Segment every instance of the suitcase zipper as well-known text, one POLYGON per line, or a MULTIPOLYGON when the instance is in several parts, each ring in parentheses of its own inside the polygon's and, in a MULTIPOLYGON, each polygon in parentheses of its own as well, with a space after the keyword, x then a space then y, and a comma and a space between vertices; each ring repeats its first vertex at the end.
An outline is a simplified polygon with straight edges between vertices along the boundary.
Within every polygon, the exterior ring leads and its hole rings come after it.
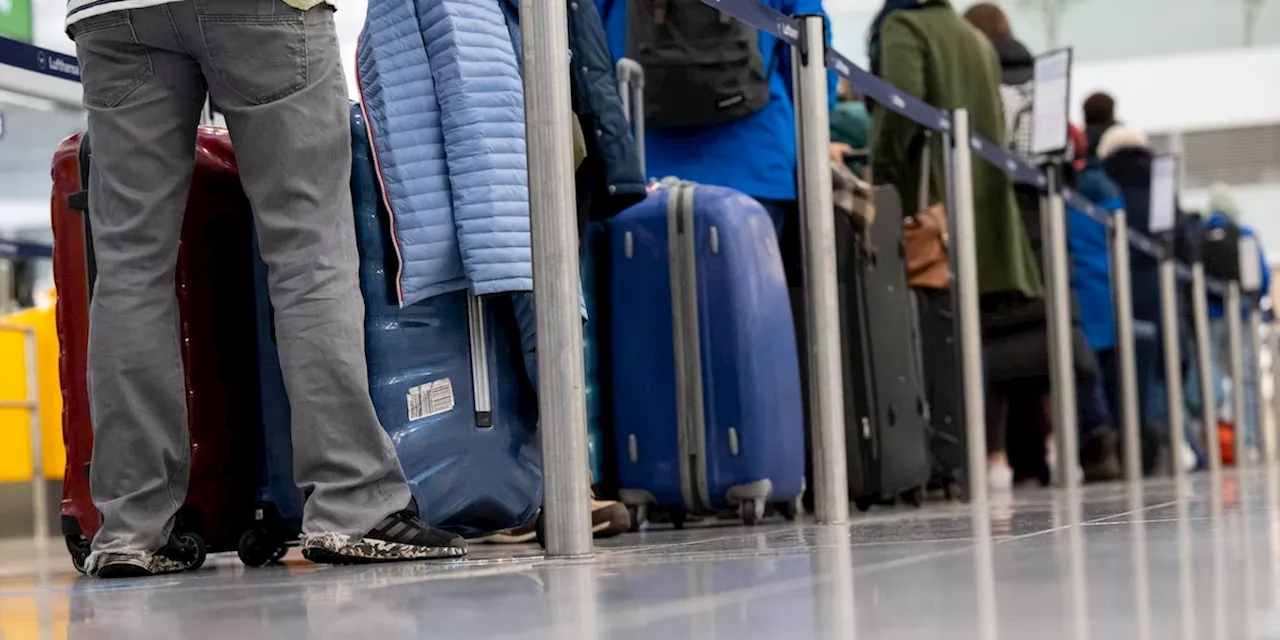
POLYGON ((482 299, 467 292, 467 303, 473 386, 476 424, 478 428, 493 427, 490 388, 489 365, 488 360, 484 303, 482 299))

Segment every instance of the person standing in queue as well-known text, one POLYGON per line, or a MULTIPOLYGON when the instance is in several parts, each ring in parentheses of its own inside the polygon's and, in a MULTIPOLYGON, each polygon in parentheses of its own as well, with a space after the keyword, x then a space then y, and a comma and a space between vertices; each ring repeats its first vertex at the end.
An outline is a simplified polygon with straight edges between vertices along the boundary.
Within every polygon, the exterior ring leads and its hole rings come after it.
MULTIPOLYGON (((869 38, 871 71, 904 92, 942 109, 966 108, 969 113, 971 130, 991 140, 1005 140, 1005 123, 1000 93, 1001 69, 996 53, 981 33, 962 19, 947 0, 887 0, 873 21, 869 38)), ((1014 201, 1012 186, 1002 170, 982 162, 973 163, 973 189, 979 286, 984 313, 1028 303, 1043 296, 1041 282, 1028 237, 1014 201)), ((934 135, 932 143, 921 126, 905 117, 877 105, 872 107, 871 157, 874 182, 893 185, 908 204, 918 191, 924 168, 921 163, 923 145, 929 144, 929 202, 941 201, 945 192, 944 150, 934 135)), ((988 426, 988 477, 993 490, 1009 490, 1013 480, 1004 442, 1003 424, 988 426)))
POLYGON ((98 275, 90 312, 88 380, 94 435, 91 492, 103 520, 85 567, 89 574, 106 578, 170 573, 191 568, 190 551, 173 535, 174 519, 185 498, 191 466, 174 282, 179 236, 194 168, 197 127, 208 95, 225 115, 266 263, 282 367, 292 411, 295 478, 305 495, 302 554, 315 562, 352 563, 459 557, 467 553, 463 539, 420 522, 396 454, 374 411, 368 387, 350 184, 351 154, 348 99, 331 5, 318 0, 69 0, 65 25, 78 50, 92 153, 89 187, 89 210, 98 275))

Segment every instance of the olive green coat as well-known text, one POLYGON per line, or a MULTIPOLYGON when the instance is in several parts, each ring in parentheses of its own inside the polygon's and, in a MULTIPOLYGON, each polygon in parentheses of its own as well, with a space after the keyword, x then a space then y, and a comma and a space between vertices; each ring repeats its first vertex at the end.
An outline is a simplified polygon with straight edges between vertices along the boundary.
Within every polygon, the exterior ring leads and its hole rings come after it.
MULTIPOLYGON (((993 141, 1004 141, 1004 120, 999 90, 1001 71, 997 56, 986 38, 961 18, 945 0, 937 0, 931 7, 893 12, 884 23, 881 33, 881 77, 906 93, 942 109, 968 108, 972 130, 993 141)), ((1019 292, 1029 297, 1040 297, 1042 288, 1035 259, 1013 195, 1011 183, 1002 171, 989 165, 975 154, 972 164, 976 238, 980 290, 984 294, 999 292, 1019 292)), ((877 105, 873 112, 870 150, 876 183, 895 185, 907 210, 916 210, 921 172, 919 142, 924 128, 877 105)), ((933 135, 930 146, 930 201, 942 201, 945 190, 944 161, 939 136, 933 135)))

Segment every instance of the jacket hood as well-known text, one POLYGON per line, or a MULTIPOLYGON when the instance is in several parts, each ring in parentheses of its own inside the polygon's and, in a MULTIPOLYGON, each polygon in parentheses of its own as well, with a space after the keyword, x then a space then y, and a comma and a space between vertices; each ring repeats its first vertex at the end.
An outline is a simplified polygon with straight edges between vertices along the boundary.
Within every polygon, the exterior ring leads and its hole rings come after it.
POLYGON ((1117 125, 1111 127, 1101 136, 1096 149, 1097 155, 1105 160, 1117 151, 1124 149, 1136 148, 1149 150, 1149 141, 1145 134, 1140 131, 1123 126, 1117 125))
POLYGON ((1002 83, 1008 85, 1020 85, 1032 81, 1034 77, 1034 57, 1026 46, 1012 37, 996 39, 992 43, 998 55, 1002 69, 1002 83))
POLYGON ((1237 218, 1241 209, 1238 203, 1230 193, 1226 185, 1222 183, 1215 183, 1212 187, 1208 206, 1209 210, 1215 214, 1221 214, 1233 220, 1237 218))
POLYGON ((1137 147, 1128 147, 1114 152, 1101 161, 1107 175, 1113 179, 1123 190, 1136 189, 1145 195, 1149 194, 1152 161, 1154 157, 1149 149, 1137 147))

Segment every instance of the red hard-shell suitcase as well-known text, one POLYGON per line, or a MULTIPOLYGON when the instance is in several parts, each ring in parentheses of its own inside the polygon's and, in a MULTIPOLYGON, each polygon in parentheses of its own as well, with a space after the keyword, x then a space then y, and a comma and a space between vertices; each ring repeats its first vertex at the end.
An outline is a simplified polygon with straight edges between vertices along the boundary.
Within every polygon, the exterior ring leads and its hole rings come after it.
MULTIPOLYGON (((197 164, 189 196, 177 261, 176 288, 181 320, 181 341, 191 446, 191 478, 186 502, 177 519, 177 532, 200 535, 209 552, 235 549, 239 535, 250 526, 257 481, 261 425, 257 413, 256 363, 252 279, 251 208, 241 188, 229 137, 224 129, 200 127, 197 148, 197 164)), ((91 156, 79 133, 60 143, 53 160, 52 218, 61 382, 63 397, 63 436, 67 455, 61 514, 62 529, 75 564, 80 568, 101 522, 90 495, 89 478, 93 439, 86 379, 89 301, 96 270, 85 210, 87 199, 82 184, 91 156)))

